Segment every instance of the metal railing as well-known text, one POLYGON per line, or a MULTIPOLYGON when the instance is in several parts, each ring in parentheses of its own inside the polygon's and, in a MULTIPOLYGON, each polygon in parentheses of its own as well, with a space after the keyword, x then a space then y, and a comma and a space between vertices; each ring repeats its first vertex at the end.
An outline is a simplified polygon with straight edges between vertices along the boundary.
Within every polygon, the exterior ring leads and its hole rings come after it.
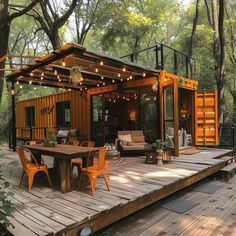
POLYGON ((55 133, 58 131, 58 127, 17 127, 16 129, 16 133, 17 139, 26 140, 42 140, 45 138, 47 138, 50 134, 55 133))
POLYGON ((194 79, 195 77, 195 61, 193 58, 186 54, 164 44, 160 44, 141 50, 138 51, 121 57, 123 59, 127 58, 129 60, 137 64, 141 64, 149 67, 161 70, 166 70, 171 73, 182 76, 188 78, 194 79))

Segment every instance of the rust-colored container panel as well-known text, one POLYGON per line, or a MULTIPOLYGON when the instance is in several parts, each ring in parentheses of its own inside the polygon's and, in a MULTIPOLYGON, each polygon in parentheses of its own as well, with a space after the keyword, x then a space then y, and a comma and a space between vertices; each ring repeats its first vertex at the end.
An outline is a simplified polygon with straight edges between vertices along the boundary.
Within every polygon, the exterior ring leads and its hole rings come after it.
POLYGON ((213 146, 218 145, 218 116, 217 95, 217 91, 198 91, 196 92, 195 93, 195 145, 198 146, 213 146))
POLYGON ((89 137, 90 110, 88 100, 86 94, 82 94, 78 91, 68 91, 70 92, 65 92, 37 98, 17 102, 16 107, 16 118, 17 138, 28 139, 30 138, 30 134, 29 130, 30 128, 26 126, 26 122, 25 111, 26 107, 34 107, 35 111, 35 116, 34 135, 34 139, 38 139, 42 140, 44 137, 44 128, 51 128, 56 127, 56 102, 70 101, 70 112, 71 122, 70 128, 78 128, 81 135, 89 137))

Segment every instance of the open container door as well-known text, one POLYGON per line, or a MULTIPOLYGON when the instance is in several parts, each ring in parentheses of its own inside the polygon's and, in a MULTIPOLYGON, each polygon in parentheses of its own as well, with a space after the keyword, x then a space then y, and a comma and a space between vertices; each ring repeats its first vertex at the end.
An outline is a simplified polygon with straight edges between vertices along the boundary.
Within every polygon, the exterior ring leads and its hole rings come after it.
POLYGON ((195 94, 195 146, 214 146, 218 145, 218 108, 217 95, 217 91, 196 91, 195 94))

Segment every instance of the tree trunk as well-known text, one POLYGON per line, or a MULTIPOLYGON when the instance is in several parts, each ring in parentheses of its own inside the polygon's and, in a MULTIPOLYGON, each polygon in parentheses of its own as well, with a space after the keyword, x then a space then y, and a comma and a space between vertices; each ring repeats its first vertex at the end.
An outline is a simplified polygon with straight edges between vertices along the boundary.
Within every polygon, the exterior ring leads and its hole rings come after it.
POLYGON ((58 29, 54 30, 52 30, 51 35, 48 35, 49 38, 51 42, 53 49, 55 50, 61 47, 62 46, 61 43, 60 38, 58 33, 58 29))
MULTIPOLYGON (((0 58, 7 54, 8 48, 8 41, 10 29, 10 25, 8 21, 8 0, 4 1, 0 1, 0 42, 0 58)), ((3 70, 1 70, 0 73, 0 103, 1 105, 2 93, 3 95, 4 78, 4 74, 5 74, 3 70)), ((5 60, 4 60, 0 62, 0 69, 4 69, 5 67, 5 60)))

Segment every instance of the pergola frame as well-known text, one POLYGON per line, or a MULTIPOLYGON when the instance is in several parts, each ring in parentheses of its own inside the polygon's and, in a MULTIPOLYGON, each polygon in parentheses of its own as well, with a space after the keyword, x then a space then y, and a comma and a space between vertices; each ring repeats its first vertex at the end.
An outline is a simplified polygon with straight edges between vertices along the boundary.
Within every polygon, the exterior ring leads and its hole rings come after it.
POLYGON ((11 82, 12 108, 12 146, 14 151, 16 144, 16 125, 15 102, 15 83, 22 85, 23 84, 28 84, 36 86, 43 86, 75 90, 79 90, 85 93, 88 89, 93 88, 116 84, 131 80, 137 80, 143 78, 156 77, 158 80, 159 70, 138 65, 132 62, 109 56, 105 54, 95 52, 87 49, 77 44, 71 44, 69 43, 51 53, 36 59, 33 63, 25 65, 24 67, 15 71, 7 76, 7 82, 11 82), (82 70, 83 81, 78 84, 71 83, 70 73, 70 69, 76 66, 81 66, 82 70))

